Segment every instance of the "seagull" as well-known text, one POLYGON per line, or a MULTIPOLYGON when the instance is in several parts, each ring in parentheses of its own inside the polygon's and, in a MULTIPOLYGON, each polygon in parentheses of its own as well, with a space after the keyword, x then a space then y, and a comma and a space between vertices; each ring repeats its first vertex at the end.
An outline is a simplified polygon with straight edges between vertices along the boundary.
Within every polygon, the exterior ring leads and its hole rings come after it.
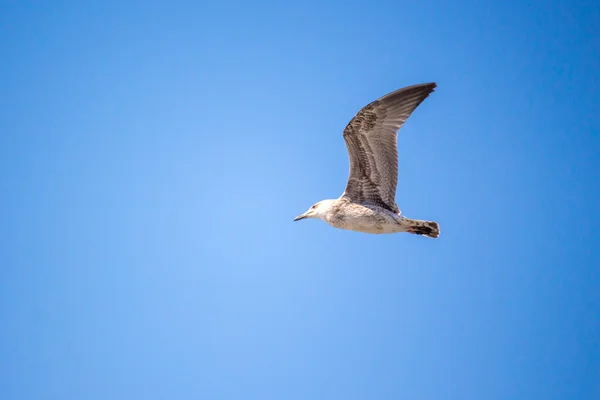
POLYGON ((350 167, 348 180, 344 193, 337 199, 323 200, 315 204, 306 212, 296 217, 294 221, 310 218, 318 218, 336 228, 372 234, 386 234, 403 232, 435 238, 439 237, 440 230, 437 222, 412 219, 403 216, 395 201, 398 173, 397 133, 412 113, 435 89, 437 85, 433 82, 404 87, 388 94, 366 105, 353 117, 344 130, 343 135, 349 156, 350 167))

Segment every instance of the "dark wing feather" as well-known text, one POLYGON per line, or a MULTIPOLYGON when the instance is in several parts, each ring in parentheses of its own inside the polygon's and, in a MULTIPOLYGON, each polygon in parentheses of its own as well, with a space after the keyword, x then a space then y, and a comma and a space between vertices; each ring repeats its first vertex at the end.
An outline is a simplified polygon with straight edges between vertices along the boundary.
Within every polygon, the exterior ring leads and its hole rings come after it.
POLYGON ((395 199, 398 169, 397 132, 420 103, 432 93, 436 87, 436 83, 426 83, 402 88, 386 95, 362 108, 348 124, 343 133, 350 159, 350 170, 348 182, 343 196, 356 203, 376 205, 397 213, 399 212, 395 199))

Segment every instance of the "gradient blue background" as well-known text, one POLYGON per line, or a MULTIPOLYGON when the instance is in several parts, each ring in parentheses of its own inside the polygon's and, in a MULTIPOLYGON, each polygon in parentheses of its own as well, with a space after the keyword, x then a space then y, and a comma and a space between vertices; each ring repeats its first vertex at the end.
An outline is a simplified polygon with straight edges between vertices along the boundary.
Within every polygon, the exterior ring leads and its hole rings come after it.
POLYGON ((592 1, 444 2, 438 0, 413 2, 120 2, 0 2, 0 399, 600 399, 600 3, 592 1), (341 195, 349 167, 341 130, 361 106, 398 87, 436 80, 439 89, 419 107, 400 133, 399 206, 408 217, 438 220, 443 234, 436 240, 406 234, 374 236, 336 230, 316 220, 293 223, 291 219, 319 200, 341 195))

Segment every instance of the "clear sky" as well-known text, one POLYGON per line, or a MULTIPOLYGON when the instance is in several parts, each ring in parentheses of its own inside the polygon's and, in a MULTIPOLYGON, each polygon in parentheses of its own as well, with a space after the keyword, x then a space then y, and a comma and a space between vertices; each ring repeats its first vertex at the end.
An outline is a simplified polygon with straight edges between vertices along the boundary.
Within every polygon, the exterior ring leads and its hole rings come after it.
POLYGON ((600 399, 600 3, 596 1, 459 2, 428 1, 170 2, 0 2, 0 399, 436 399, 600 399), (400 132, 398 205, 406 216, 439 221, 442 235, 437 240, 406 234, 372 235, 336 230, 315 219, 294 223, 291 219, 321 199, 339 197, 347 181, 348 159, 341 131, 354 114, 367 103, 401 86, 437 81, 438 89, 418 108, 400 132))

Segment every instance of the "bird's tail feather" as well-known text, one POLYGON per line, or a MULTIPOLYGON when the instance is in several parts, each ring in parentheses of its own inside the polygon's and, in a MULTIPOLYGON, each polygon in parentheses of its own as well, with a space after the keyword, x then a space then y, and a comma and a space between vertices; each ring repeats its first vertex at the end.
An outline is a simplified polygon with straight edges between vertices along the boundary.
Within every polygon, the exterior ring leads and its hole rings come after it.
POLYGON ((407 232, 414 234, 420 235, 424 235, 431 238, 438 238, 440 233, 438 222, 419 220, 404 218, 403 223, 406 226, 407 232))

